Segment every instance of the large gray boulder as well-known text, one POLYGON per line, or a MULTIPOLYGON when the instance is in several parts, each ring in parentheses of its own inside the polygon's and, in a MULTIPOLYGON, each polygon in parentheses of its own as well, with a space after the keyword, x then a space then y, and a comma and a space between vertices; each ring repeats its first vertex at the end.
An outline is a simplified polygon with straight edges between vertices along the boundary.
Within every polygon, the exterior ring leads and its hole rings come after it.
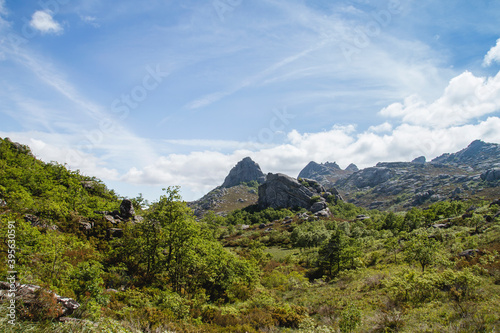
POLYGON ((134 217, 135 213, 135 211, 132 203, 131 200, 127 199, 123 199, 120 205, 119 211, 120 209, 120 216, 125 219, 128 219, 134 217))
POLYGON ((359 188, 370 187, 374 187, 389 180, 393 176, 394 172, 390 168, 384 167, 370 167, 357 172, 351 176, 351 178, 355 186, 359 188))
POLYGON ((500 180, 500 169, 491 169, 486 171, 480 175, 481 180, 489 182, 496 182, 494 181, 500 180))
POLYGON ((286 208, 301 207, 309 209, 311 206, 311 199, 314 194, 309 187, 304 186, 295 179, 284 174, 279 173, 275 174, 269 173, 266 178, 266 182, 259 187, 259 196, 258 203, 261 208, 266 208, 271 207, 276 209, 281 208, 286 208))
POLYGON ((256 181, 260 184, 264 183, 265 179, 265 175, 261 170, 259 165, 253 161, 250 157, 246 157, 241 161, 236 164, 236 166, 231 169, 222 186, 224 188, 228 188, 239 185, 246 182, 256 181))
POLYGON ((322 216, 329 216, 329 211, 326 203, 324 197, 330 194, 316 181, 309 179, 302 179, 301 182, 293 178, 283 174, 275 174, 269 173, 266 178, 266 182, 259 187, 259 196, 258 205, 262 208, 266 208, 271 207, 276 209, 283 208, 305 208, 314 213, 323 212, 322 216))

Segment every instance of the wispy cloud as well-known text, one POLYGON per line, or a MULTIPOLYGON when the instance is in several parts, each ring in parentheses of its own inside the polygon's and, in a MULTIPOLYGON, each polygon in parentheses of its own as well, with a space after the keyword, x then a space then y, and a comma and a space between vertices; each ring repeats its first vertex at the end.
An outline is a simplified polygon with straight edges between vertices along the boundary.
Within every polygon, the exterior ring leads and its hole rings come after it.
POLYGON ((39 10, 34 13, 30 22, 30 25, 34 28, 38 30, 43 34, 59 34, 63 32, 63 27, 57 22, 53 19, 53 15, 51 11, 45 10, 46 11, 39 10))
POLYGON ((7 11, 5 5, 5 0, 0 0, 0 15, 6 15, 7 13, 7 11))

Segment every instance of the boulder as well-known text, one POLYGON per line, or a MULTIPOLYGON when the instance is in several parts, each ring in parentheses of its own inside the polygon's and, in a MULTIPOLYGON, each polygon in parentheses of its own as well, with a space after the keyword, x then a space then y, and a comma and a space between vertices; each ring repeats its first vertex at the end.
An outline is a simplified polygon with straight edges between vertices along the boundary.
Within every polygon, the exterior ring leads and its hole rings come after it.
POLYGON ((318 217, 322 217, 326 218, 330 216, 331 216, 331 212, 330 212, 329 208, 325 208, 327 209, 324 209, 315 213, 315 216, 318 217))
POLYGON ((481 180, 488 182, 494 182, 500 180, 500 169, 491 169, 484 172, 480 175, 481 180))
POLYGON ((264 183, 265 179, 265 175, 261 170, 259 165, 253 161, 250 157, 246 157, 241 161, 236 164, 236 166, 231 169, 228 175, 225 179, 222 185, 223 188, 228 188, 236 186, 246 182, 256 181, 260 184, 264 183))
POLYGON ((479 253, 479 250, 477 249, 468 249, 458 254, 458 256, 462 257, 466 257, 468 258, 474 256, 479 253))
POLYGON ((290 208, 299 207, 309 209, 311 206, 311 198, 318 193, 311 187, 306 186, 300 183, 296 179, 280 173, 276 174, 269 173, 264 184, 260 185, 258 193, 259 193, 258 205, 262 208, 266 208, 271 207, 276 209, 283 208, 290 208))
POLYGON ((494 205, 500 206, 500 199, 496 200, 490 203, 489 207, 492 207, 494 205))
POLYGON ((327 205, 325 201, 318 201, 320 202, 315 202, 310 208, 309 210, 313 213, 316 213, 323 210, 327 209, 328 206, 327 205))
POLYGON ((58 229, 56 225, 49 225, 47 221, 43 220, 36 216, 31 214, 25 214, 24 217, 25 221, 31 224, 32 227, 38 227, 42 229, 51 230, 56 230, 58 229))
POLYGON ((425 156, 421 156, 416 158, 410 163, 421 164, 425 164, 426 162, 426 158, 425 156))
POLYGON ((92 224, 88 222, 79 222, 79 228, 80 230, 86 232, 84 231, 88 231, 92 229, 92 224))
POLYGON ((353 174, 350 178, 355 186, 359 188, 370 187, 374 187, 389 180, 393 175, 394 172, 389 168, 385 167, 370 167, 357 172, 353 174))
POLYGON ((451 224, 450 223, 447 223, 443 224, 433 224, 432 227, 438 229, 446 229, 451 227, 451 224))
POLYGON ((115 238, 119 238, 123 237, 123 229, 117 228, 111 228, 107 230, 107 235, 109 239, 115 238))
MULTIPOLYGON (((40 286, 27 284, 21 284, 17 283, 11 284, 7 282, 0 282, 0 299, 7 299, 7 294, 10 293, 10 290, 15 289, 16 299, 21 300, 23 304, 27 305, 35 301, 37 297, 37 293, 41 288, 40 286)), ((61 306, 62 310, 61 316, 71 314, 80 307, 80 304, 73 299, 65 297, 60 296, 55 293, 51 291, 46 291, 51 295, 52 295, 61 306)))
POLYGON ((123 199, 120 205, 120 216, 125 219, 127 219, 131 218, 135 215, 135 211, 132 203, 131 200, 127 199, 123 199))

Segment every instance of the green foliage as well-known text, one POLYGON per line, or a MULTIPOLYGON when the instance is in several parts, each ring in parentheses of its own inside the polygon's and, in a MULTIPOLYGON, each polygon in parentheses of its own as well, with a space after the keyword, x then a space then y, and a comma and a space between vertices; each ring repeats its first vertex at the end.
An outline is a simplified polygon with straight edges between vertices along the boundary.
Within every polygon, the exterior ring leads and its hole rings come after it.
POLYGON ((331 234, 330 239, 323 244, 319 250, 319 254, 320 266, 324 267, 326 273, 328 277, 335 277, 341 270, 353 268, 356 266, 356 259, 362 255, 360 242, 356 239, 346 236, 341 230, 337 229, 331 234))
POLYGON ((288 216, 294 216, 293 212, 287 209, 280 209, 268 208, 261 210, 254 206, 250 206, 244 209, 238 209, 228 214, 227 219, 226 217, 227 224, 232 225, 244 224, 251 225, 256 224, 269 223, 273 221, 283 219, 288 216))
POLYGON ((361 321, 361 311, 353 304, 349 304, 341 313, 341 318, 339 324, 340 329, 342 333, 346 333, 353 332, 359 325, 361 321))
POLYGON ((439 259, 440 255, 440 251, 442 247, 440 243, 435 239, 429 237, 427 233, 420 234, 416 234, 412 236, 411 240, 410 240, 404 244, 404 257, 407 262, 411 263, 415 261, 419 263, 423 272, 426 267, 435 263, 439 259))
POLYGON ((326 228, 324 221, 315 221, 317 222, 303 223, 294 229, 291 235, 291 239, 292 243, 295 247, 316 247, 320 245, 329 238, 331 232, 326 228))
POLYGON ((105 185, 98 179, 81 175, 79 171, 68 171, 64 165, 56 163, 44 163, 34 158, 27 147, 20 149, 9 141, 0 139, 0 176, 1 192, 0 196, 6 200, 10 208, 17 212, 34 214, 42 218, 57 221, 69 219, 73 211, 84 217, 95 217, 94 211, 113 210, 119 205, 117 197, 112 191, 108 191, 105 185))

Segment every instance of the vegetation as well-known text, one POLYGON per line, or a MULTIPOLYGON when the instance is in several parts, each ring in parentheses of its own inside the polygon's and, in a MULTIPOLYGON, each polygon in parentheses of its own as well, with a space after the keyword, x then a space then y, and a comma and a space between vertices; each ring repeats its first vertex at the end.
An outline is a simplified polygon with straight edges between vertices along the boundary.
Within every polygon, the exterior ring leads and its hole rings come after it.
POLYGON ((199 222, 181 198, 177 187, 168 187, 156 202, 147 203, 141 195, 131 200, 136 212, 142 219, 125 220, 113 225, 97 212, 118 210, 120 198, 97 179, 69 170, 56 163, 42 163, 31 156, 27 148, 2 140, 0 144, 0 199, 8 204, 0 206, 0 281, 5 281, 9 275, 9 225, 15 224, 15 266, 19 283, 42 286, 30 302, 17 302, 15 326, 8 322, 8 303, 0 303, 0 331, 5 332, 413 332, 490 332, 500 330, 500 237, 499 207, 488 202, 438 202, 424 209, 415 208, 398 213, 367 210, 345 202, 332 200, 328 205, 333 217, 318 219, 304 211, 259 209, 255 206, 233 211, 226 216, 208 212, 199 222), (62 309, 50 292, 75 299, 82 306, 61 323, 62 309), (116 237, 109 236, 109 228, 121 228, 122 234, 116 237), (91 230, 81 230, 81 222, 92 225, 91 230))

